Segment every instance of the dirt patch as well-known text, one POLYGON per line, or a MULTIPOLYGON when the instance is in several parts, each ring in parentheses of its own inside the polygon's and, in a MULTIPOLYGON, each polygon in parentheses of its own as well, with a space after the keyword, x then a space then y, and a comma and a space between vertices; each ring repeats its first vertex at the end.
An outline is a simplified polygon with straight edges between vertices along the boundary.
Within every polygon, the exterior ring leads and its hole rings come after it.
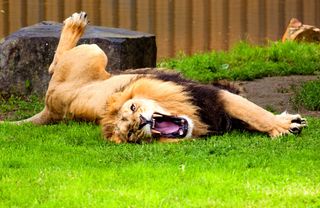
POLYGON ((318 76, 295 76, 277 77, 268 77, 260 79, 253 81, 246 81, 238 82, 244 89, 244 96, 255 103, 267 109, 272 110, 278 112, 282 112, 286 110, 291 113, 299 113, 303 115, 307 115, 320 117, 320 111, 308 111, 302 107, 296 108, 292 100, 295 91, 305 82, 318 79, 318 76))

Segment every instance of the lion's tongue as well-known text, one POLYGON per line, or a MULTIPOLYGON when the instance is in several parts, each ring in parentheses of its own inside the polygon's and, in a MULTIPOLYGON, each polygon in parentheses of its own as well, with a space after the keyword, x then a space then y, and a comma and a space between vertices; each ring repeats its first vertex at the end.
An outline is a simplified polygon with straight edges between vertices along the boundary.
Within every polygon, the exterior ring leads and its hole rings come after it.
POLYGON ((157 122, 154 128, 155 130, 159 131, 163 134, 168 134, 176 132, 179 130, 179 126, 171 122, 165 121, 161 122, 157 122))

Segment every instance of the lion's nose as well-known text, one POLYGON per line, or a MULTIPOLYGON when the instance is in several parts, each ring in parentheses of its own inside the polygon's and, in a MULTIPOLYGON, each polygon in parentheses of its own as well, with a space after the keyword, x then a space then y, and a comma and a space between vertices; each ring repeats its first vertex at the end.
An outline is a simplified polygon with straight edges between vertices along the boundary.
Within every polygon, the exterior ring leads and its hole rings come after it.
POLYGON ((144 116, 140 115, 140 122, 139 129, 142 129, 145 125, 150 124, 152 125, 153 122, 146 119, 144 116))

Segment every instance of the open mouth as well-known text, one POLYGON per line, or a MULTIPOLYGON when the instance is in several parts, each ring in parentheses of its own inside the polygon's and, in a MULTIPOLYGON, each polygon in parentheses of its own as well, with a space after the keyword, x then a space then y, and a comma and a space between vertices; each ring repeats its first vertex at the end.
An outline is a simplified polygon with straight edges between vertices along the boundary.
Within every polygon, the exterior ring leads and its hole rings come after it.
POLYGON ((140 118, 141 123, 140 124, 139 129, 143 128, 145 125, 150 124, 151 132, 153 137, 157 138, 157 137, 178 138, 183 138, 187 135, 188 131, 188 123, 186 119, 181 117, 171 116, 166 115, 158 113, 154 113, 151 120, 149 121, 146 119, 141 115, 140 118))

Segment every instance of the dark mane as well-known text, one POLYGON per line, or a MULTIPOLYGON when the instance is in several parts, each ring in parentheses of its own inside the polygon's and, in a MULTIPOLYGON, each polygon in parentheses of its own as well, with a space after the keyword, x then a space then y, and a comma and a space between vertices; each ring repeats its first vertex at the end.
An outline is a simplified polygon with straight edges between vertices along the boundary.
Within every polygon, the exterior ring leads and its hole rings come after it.
POLYGON ((165 81, 169 81, 185 87, 185 91, 191 95, 192 99, 192 103, 199 107, 199 113, 201 120, 205 123, 209 125, 209 132, 216 134, 220 134, 228 131, 234 128, 238 128, 239 125, 243 125, 239 121, 232 118, 225 112, 223 104, 219 98, 218 94, 220 90, 227 90, 233 93, 237 94, 241 91, 227 82, 221 83, 218 82, 209 84, 201 84, 197 82, 187 79, 181 76, 181 74, 173 72, 158 72, 154 73, 156 78, 165 81))
POLYGON ((208 84, 202 84, 198 82, 185 78, 179 73, 173 71, 165 70, 159 70, 152 68, 147 68, 145 69, 132 70, 128 73, 150 75, 154 78, 159 80, 173 82, 179 85, 184 87, 185 91, 190 95, 192 104, 199 108, 198 112, 202 121, 208 125, 209 125, 209 132, 212 134, 221 134, 239 126, 243 124, 239 122, 239 121, 230 117, 225 111, 223 104, 219 98, 219 91, 226 90, 239 95, 240 89, 233 85, 229 82, 225 81, 219 82, 215 82, 208 84))

